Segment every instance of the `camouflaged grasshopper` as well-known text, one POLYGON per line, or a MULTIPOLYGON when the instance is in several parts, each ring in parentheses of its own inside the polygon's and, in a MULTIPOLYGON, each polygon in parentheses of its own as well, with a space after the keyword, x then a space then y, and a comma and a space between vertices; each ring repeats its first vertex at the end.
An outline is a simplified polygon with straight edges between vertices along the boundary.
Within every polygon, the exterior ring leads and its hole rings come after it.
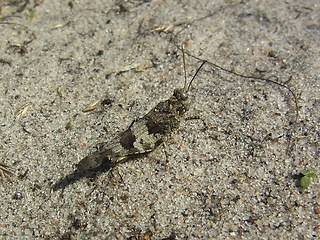
POLYGON ((151 152, 166 141, 179 127, 181 117, 189 110, 190 102, 188 98, 188 92, 194 79, 206 61, 204 61, 197 70, 190 82, 187 84, 185 57, 183 46, 182 48, 185 79, 184 87, 182 88, 175 89, 173 95, 168 100, 160 102, 143 117, 133 122, 128 129, 109 142, 102 145, 99 150, 81 160, 77 166, 78 170, 84 171, 98 168, 102 165, 107 165, 111 167, 143 154, 151 152))

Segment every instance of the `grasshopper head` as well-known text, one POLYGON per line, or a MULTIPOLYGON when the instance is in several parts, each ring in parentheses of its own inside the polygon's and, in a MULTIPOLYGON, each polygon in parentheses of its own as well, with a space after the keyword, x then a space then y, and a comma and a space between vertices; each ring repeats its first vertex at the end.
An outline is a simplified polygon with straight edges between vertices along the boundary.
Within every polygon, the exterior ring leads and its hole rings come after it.
POLYGON ((182 106, 181 108, 180 106, 178 111, 181 115, 182 114, 189 110, 190 102, 190 101, 188 97, 187 91, 183 88, 178 88, 180 89, 175 89, 174 92, 173 96, 175 97, 176 101, 180 103, 179 105, 182 106))
POLYGON ((174 94, 173 94, 176 99, 183 104, 184 102, 188 101, 188 95, 185 89, 183 88, 178 88, 180 89, 175 89, 174 92, 174 94))

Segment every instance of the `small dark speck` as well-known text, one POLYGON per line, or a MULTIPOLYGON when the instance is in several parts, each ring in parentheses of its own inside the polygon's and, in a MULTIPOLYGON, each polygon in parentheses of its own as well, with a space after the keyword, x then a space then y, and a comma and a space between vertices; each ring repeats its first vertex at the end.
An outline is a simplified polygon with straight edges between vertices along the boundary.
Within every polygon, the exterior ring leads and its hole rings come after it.
POLYGON ((86 223, 81 221, 80 219, 75 218, 72 224, 75 229, 85 228, 87 225, 86 223))
POLYGON ((68 5, 72 10, 74 6, 72 1, 70 1, 69 0, 68 5))
POLYGON ((105 75, 105 79, 109 79, 109 78, 111 74, 109 73, 105 75))
POLYGON ((21 193, 17 192, 13 195, 12 199, 17 200, 21 200, 23 197, 21 193))
POLYGON ((104 52, 103 50, 99 50, 97 53, 97 56, 101 56, 105 53, 104 52))
POLYGON ((268 52, 268 57, 276 58, 277 57, 275 52, 271 50, 271 51, 268 52))
POLYGON ((231 182, 231 184, 236 184, 238 182, 237 179, 233 179, 231 182))
POLYGON ((108 106, 110 105, 115 101, 109 98, 105 98, 101 103, 103 106, 108 106))
POLYGON ((120 4, 119 7, 118 14, 123 13, 129 12, 128 11, 128 9, 122 4, 120 4))
POLYGON ((233 200, 234 202, 238 202, 236 201, 240 200, 240 196, 238 195, 234 197, 233 200))

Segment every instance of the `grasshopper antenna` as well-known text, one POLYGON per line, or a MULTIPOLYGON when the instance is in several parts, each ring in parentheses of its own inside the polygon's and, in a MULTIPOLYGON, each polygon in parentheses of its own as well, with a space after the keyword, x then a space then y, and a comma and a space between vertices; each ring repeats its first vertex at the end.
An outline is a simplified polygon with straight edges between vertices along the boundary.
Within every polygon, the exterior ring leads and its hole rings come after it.
POLYGON ((187 92, 188 92, 190 88, 193 81, 200 70, 207 61, 205 60, 203 60, 202 64, 200 66, 197 70, 193 77, 192 78, 188 85, 188 88, 187 85, 187 77, 186 68, 185 53, 183 44, 182 43, 181 48, 183 54, 183 58, 184 74, 185 81, 184 84, 184 91, 187 92))
MULTIPOLYGON (((220 66, 220 65, 204 60, 187 52, 185 54, 194 58, 198 60, 204 61, 203 63, 197 71, 195 75, 197 75, 198 72, 204 63, 206 62, 216 68, 239 77, 250 79, 257 81, 262 81, 276 85, 286 89, 292 95, 294 103, 295 111, 295 116, 293 128, 293 132, 295 132, 296 126, 298 122, 299 117, 299 113, 298 100, 296 95, 291 88, 282 83, 277 82, 277 81, 261 77, 252 76, 248 76, 240 73, 235 72, 220 66)), ((288 146, 287 150, 289 151, 293 135, 293 133, 292 132, 289 136, 288 146)), ((190 82, 188 87, 187 89, 188 91, 190 87, 193 80, 194 80, 195 76, 194 76, 190 82)))
POLYGON ((220 65, 202 59, 196 56, 195 56, 188 52, 185 53, 183 49, 183 53, 194 58, 198 60, 203 61, 203 63, 196 72, 195 76, 194 76, 190 82, 188 87, 187 89, 188 91, 192 82, 204 63, 207 63, 213 66, 214 67, 226 72, 230 73, 230 74, 244 78, 255 80, 263 81, 266 82, 271 83, 275 85, 277 85, 288 90, 292 96, 294 101, 296 115, 295 118, 295 123, 297 123, 299 117, 298 102, 297 98, 295 94, 291 89, 291 88, 285 85, 274 80, 269 79, 261 77, 252 76, 248 76, 240 73, 237 73, 235 72, 220 66, 220 65))
POLYGON ((184 74, 185 81, 184 82, 184 91, 187 91, 187 77, 186 68, 185 55, 183 43, 181 46, 183 57, 184 74))
POLYGON ((200 70, 207 61, 205 60, 203 60, 202 64, 200 66, 197 70, 193 77, 189 83, 188 87, 186 91, 188 92, 190 88, 193 81, 200 70))

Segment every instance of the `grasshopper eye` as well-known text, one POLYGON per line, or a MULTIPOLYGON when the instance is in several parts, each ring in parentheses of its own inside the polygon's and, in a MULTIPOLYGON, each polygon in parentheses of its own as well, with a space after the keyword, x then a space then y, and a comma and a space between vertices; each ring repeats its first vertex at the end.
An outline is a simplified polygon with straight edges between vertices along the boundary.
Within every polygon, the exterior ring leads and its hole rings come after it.
POLYGON ((184 101, 188 99, 188 95, 187 95, 186 91, 183 90, 185 89, 175 89, 174 92, 174 96, 178 99, 184 101))
POLYGON ((183 91, 182 93, 181 91, 180 98, 184 101, 188 99, 188 97, 187 93, 183 91))

